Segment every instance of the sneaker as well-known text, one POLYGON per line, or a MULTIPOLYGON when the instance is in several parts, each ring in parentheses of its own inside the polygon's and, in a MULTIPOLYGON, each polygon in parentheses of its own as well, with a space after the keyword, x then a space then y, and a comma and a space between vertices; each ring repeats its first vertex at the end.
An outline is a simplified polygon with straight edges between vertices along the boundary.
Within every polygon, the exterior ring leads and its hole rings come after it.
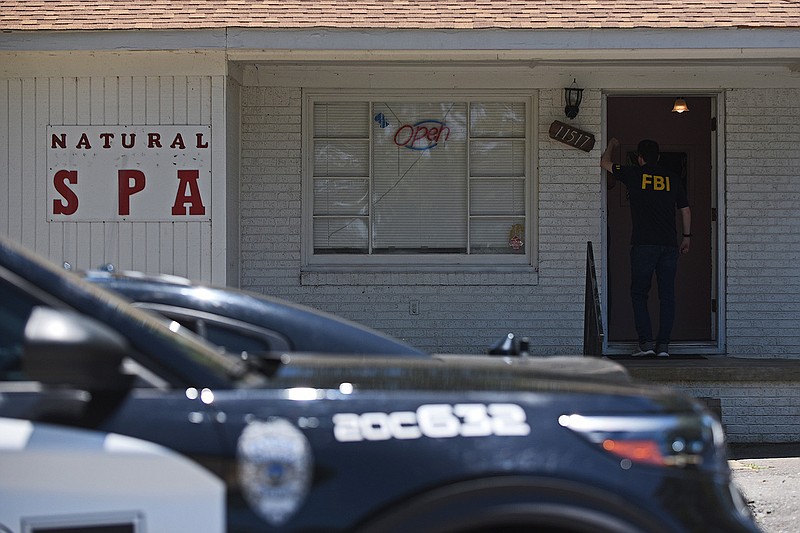
POLYGON ((631 354, 634 357, 655 356, 655 351, 651 348, 647 348, 649 347, 640 345, 638 350, 631 354))
POLYGON ((657 351, 656 355, 659 357, 669 357, 668 349, 668 345, 664 345, 657 347, 657 351))

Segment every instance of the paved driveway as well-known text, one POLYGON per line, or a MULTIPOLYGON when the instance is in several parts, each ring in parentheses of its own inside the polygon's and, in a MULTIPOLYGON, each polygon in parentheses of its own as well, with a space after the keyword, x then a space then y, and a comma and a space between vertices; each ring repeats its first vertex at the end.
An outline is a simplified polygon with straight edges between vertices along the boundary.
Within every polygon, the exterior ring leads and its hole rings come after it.
POLYGON ((730 463, 735 481, 744 494, 754 514, 756 521, 765 533, 797 533, 800 529, 800 444, 748 447, 732 450, 730 463))

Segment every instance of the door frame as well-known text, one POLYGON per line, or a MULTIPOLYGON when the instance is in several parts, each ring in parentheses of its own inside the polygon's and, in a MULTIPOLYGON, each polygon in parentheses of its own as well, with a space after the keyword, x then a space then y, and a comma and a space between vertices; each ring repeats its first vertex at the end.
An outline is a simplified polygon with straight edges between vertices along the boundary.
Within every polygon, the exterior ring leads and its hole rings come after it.
MULTIPOLYGON (((726 345, 726 293, 725 289, 726 269, 726 226, 725 185, 726 181, 724 132, 725 128, 725 103, 723 91, 676 90, 667 92, 663 91, 634 91, 622 89, 607 89, 601 92, 601 153, 606 148, 608 137, 607 97, 666 97, 689 96, 710 98, 712 112, 716 121, 716 131, 711 132, 711 189, 712 209, 716 207, 716 221, 712 223, 712 246, 711 287, 712 298, 716 299, 716 311, 712 321, 712 340, 701 342, 675 342, 670 344, 670 351, 679 354, 724 354, 726 345)), ((609 342, 608 277, 608 238, 607 234, 608 214, 608 190, 604 185, 601 189, 601 207, 602 211, 601 224, 601 258, 602 272, 600 283, 604 336, 603 341, 603 355, 629 354, 634 343, 616 342, 609 342)), ((601 184, 604 183, 604 171, 601 171, 601 184)))

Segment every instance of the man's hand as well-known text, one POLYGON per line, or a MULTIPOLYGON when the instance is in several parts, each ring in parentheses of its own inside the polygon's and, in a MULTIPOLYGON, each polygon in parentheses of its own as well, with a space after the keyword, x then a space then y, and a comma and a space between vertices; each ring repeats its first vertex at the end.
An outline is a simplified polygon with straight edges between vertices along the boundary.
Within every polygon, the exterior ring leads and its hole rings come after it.
POLYGON ((603 153, 601 159, 600 166, 604 169, 608 171, 613 173, 613 169, 612 154, 615 148, 619 146, 619 142, 614 136, 609 141, 608 145, 606 149, 603 153))
POLYGON ((679 209, 682 223, 683 235, 682 241, 680 245, 680 253, 683 254, 688 253, 690 248, 691 222, 691 210, 689 206, 679 209))

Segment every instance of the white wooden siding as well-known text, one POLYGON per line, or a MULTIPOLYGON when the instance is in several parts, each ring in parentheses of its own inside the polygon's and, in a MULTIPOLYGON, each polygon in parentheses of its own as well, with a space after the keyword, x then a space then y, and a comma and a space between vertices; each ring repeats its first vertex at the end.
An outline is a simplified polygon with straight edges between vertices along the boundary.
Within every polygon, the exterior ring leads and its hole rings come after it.
POLYGON ((78 269, 92 268, 111 262, 116 268, 175 274, 206 281, 225 282, 224 237, 217 239, 222 252, 213 253, 213 232, 218 229, 224 230, 225 153, 224 100, 224 76, 125 76, 35 77, 0 79, 0 212, 0 233, 7 235, 57 263, 68 262, 78 269), (214 220, 199 222, 47 222, 47 170, 46 157, 48 125, 121 125, 125 124, 171 125, 176 124, 212 124, 212 197, 208 200, 213 215, 215 200, 220 200, 218 228, 213 227, 214 220))

